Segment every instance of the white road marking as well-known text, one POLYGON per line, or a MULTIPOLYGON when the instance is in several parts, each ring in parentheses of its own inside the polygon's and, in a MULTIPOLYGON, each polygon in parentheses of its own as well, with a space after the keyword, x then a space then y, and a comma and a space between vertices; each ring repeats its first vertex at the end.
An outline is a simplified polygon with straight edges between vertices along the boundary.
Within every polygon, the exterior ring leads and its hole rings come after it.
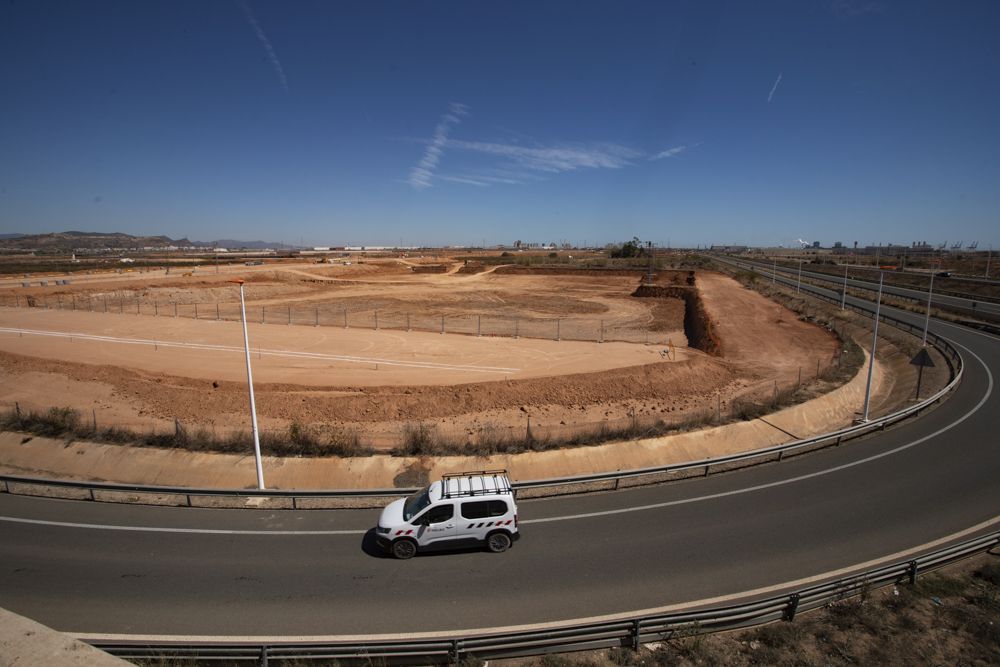
POLYGON ((822 476, 848 469, 899 453, 940 435, 964 422, 979 410, 991 396, 993 388, 993 375, 980 357, 966 347, 952 341, 954 345, 961 347, 977 359, 987 373, 988 387, 980 401, 968 412, 955 421, 928 435, 890 450, 831 468, 769 483, 694 498, 682 499, 641 506, 575 515, 520 521, 525 524, 575 519, 581 519, 668 507, 737 495, 781 486, 822 476))
POLYGON ((303 536, 358 535, 364 535, 368 530, 318 530, 314 531, 298 530, 236 530, 131 526, 63 522, 0 516, 0 521, 16 523, 57 527, 136 532, 176 533, 191 534, 235 535, 303 536))
MULTIPOLYGON (((280 350, 256 349, 258 355, 281 357, 299 358, 367 364, 377 363, 386 365, 436 370, 495 373, 506 374, 520 372, 519 368, 511 368, 438 363, 434 362, 402 361, 382 358, 280 350)), ((4 327, 0 327, 0 332, 85 340, 99 342, 200 350, 244 353, 243 347, 200 343, 175 342, 156 340, 115 337, 92 334, 74 333, 4 327)))
POLYGON ((325 643, 373 640, 391 641, 448 638, 457 635, 476 635, 547 630, 586 624, 593 624, 666 614, 729 603, 787 590, 794 590, 873 569, 879 566, 902 561, 912 556, 977 533, 1000 523, 1000 517, 995 517, 963 530, 937 539, 927 543, 855 565, 785 582, 736 593, 650 608, 597 616, 514 626, 392 634, 291 636, 159 635, 101 634, 81 632, 64 632, 70 636, 92 643, 127 640, 154 643, 178 642, 183 644, 193 642, 218 643, 237 642, 258 644, 305 643, 325 643))
MULTIPOLYGON (((595 518, 671 507, 760 491, 823 476, 858 466, 905 451, 942 434, 964 422, 979 410, 991 396, 994 383, 992 373, 980 357, 963 345, 952 343, 964 349, 977 359, 986 371, 988 380, 987 390, 975 407, 953 422, 926 436, 882 453, 823 470, 759 485, 701 496, 639 506, 571 515, 521 520, 522 525, 595 518)), ((74 528, 144 532, 243 535, 362 535, 368 530, 321 531, 239 530, 164 528, 136 526, 114 526, 37 520, 0 516, 0 521, 74 528)))

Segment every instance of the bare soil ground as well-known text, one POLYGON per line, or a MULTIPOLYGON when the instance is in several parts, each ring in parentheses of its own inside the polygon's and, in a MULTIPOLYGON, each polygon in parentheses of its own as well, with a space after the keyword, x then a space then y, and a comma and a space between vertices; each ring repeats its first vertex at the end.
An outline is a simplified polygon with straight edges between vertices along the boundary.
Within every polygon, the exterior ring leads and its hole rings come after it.
POLYGON ((725 665, 735 667, 765 665, 835 667, 851 665, 995 665, 1000 663, 1000 567, 996 555, 983 554, 919 578, 915 585, 901 584, 833 603, 821 609, 798 615, 793 622, 781 621, 748 630, 711 634, 696 634, 697 627, 687 632, 681 630, 660 642, 645 645, 636 652, 626 648, 490 661, 501 667, 633 667, 725 665))
POLYGON ((408 423, 425 422, 455 434, 484 428, 523 429, 530 416, 532 429, 571 429, 635 415, 657 415, 670 423, 714 403, 772 386, 797 382, 800 367, 806 380, 838 353, 835 337, 721 275, 699 272, 698 281, 706 307, 724 341, 724 359, 686 348, 681 300, 630 297, 638 282, 637 275, 508 275, 493 269, 464 274, 458 261, 445 273, 415 273, 407 261, 345 265, 287 265, 269 267, 225 267, 217 274, 199 270, 196 275, 116 274, 81 278, 66 286, 0 289, 0 301, 17 307, 0 308, 0 371, 0 402, 38 408, 67 405, 99 420, 134 427, 172 428, 174 420, 224 431, 248 428, 245 376, 236 287, 228 283, 238 271, 245 277, 257 403, 264 428, 286 429, 293 423, 352 429, 376 447, 395 445, 408 423), (463 335, 433 333, 442 317, 463 335), (58 337, 17 333, 18 329, 62 333, 58 337), (181 308, 199 304, 198 319, 181 308), (351 328, 341 326, 345 311, 351 328), (484 324, 495 328, 475 335, 484 324))

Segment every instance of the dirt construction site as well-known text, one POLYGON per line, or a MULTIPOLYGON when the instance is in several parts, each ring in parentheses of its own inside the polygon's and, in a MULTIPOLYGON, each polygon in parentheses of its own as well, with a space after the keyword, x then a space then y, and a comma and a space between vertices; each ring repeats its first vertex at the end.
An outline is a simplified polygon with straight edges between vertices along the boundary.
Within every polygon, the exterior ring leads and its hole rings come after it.
POLYGON ((0 284, 0 406, 38 411, 67 406, 98 425, 159 432, 192 427, 220 434, 250 431, 246 367, 238 285, 231 281, 242 277, 257 410, 262 432, 305 427, 322 432, 348 432, 372 449, 393 449, 417 424, 447 438, 473 440, 481 433, 564 437, 602 426, 646 419, 675 424, 706 410, 721 410, 742 397, 765 394, 813 378, 837 359, 841 347, 837 337, 723 275, 704 271, 658 271, 650 285, 643 271, 550 269, 509 266, 482 268, 446 260, 430 265, 389 258, 337 265, 289 263, 182 271, 91 275, 26 287, 13 279, 0 284))

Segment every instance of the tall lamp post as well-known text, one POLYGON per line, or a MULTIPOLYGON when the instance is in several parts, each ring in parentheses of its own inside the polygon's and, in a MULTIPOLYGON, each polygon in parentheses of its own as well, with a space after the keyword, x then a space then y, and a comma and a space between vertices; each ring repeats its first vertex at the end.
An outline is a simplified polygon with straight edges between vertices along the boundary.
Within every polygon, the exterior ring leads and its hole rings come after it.
POLYGON ((884 274, 880 273, 880 279, 879 288, 874 319, 873 336, 866 384, 862 422, 869 422, 869 414, 873 369, 876 351, 881 299, 884 274))
POLYGON ((238 284, 240 289, 241 315, 245 348, 245 354, 249 393, 249 399, 251 415, 257 481, 258 489, 263 490, 265 486, 263 474, 259 438, 259 432, 256 414, 248 336, 244 296, 244 279, 238 279, 229 281, 238 284))
POLYGON ((925 321, 923 331, 922 346, 926 348, 926 343, 928 331, 930 314, 931 314, 932 298, 934 273, 933 270, 931 273, 926 310, 925 321))

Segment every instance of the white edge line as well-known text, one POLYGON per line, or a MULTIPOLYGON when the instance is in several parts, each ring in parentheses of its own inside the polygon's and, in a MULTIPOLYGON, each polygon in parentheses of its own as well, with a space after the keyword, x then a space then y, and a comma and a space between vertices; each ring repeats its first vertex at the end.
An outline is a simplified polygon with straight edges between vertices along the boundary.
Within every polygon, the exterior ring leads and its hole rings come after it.
POLYGON ((853 573, 859 573, 889 562, 898 561, 980 531, 1000 523, 1000 515, 966 529, 917 546, 862 563, 790 581, 732 594, 613 614, 580 618, 554 622, 497 627, 394 634, 280 636, 167 635, 100 634, 70 631, 64 633, 77 639, 89 642, 118 641, 230 643, 264 643, 268 644, 353 642, 361 640, 406 640, 448 638, 458 635, 491 635, 550 629, 579 625, 615 621, 664 614, 751 598, 778 591, 798 588, 828 580, 834 580, 853 573))
MULTIPOLYGON (((790 484, 830 474, 864 464, 902 452, 938 436, 964 422, 979 410, 991 396, 994 383, 992 373, 980 357, 964 346, 955 343, 974 356, 986 371, 988 380, 987 390, 976 406, 956 420, 932 433, 890 450, 861 459, 819 471, 763 484, 712 494, 633 507, 571 515, 521 520, 521 524, 535 524, 600 517, 665 508, 749 493, 790 484)), ((368 530, 338 531, 276 531, 169 528, 134 526, 114 526, 38 520, 0 516, 0 521, 73 528, 141 532, 242 535, 353 535, 364 534, 368 530)))

